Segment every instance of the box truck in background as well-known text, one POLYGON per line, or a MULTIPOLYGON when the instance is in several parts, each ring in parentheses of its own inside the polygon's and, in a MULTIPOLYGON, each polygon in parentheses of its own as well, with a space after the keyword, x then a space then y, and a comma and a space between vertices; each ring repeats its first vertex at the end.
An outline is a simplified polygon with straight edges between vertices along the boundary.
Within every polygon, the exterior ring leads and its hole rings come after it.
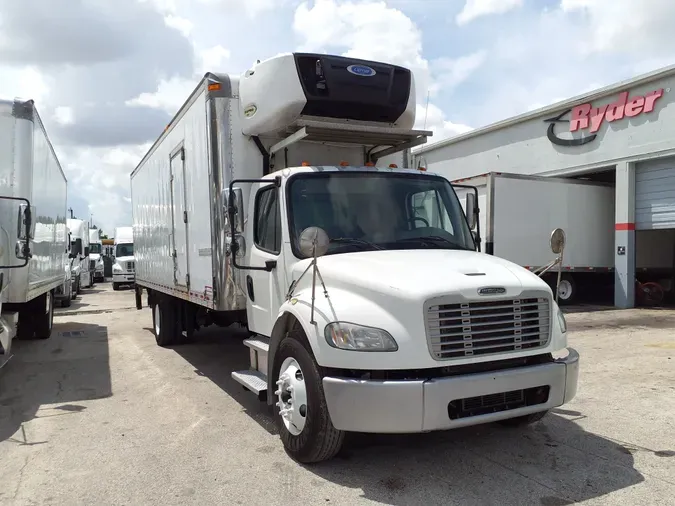
POLYGON ((94 283, 94 273, 91 267, 89 255, 90 254, 89 247, 89 227, 87 222, 79 219, 69 218, 67 221, 67 225, 70 231, 71 237, 71 253, 74 257, 75 283, 75 293, 80 294, 82 289, 92 287, 94 283))
POLYGON ((403 433, 442 430, 495 421, 516 424, 529 424, 576 396, 579 354, 567 347, 567 327, 549 286, 536 275, 506 260, 477 253, 471 231, 476 226, 476 192, 466 196, 466 216, 449 181, 440 175, 399 167, 392 157, 426 141, 431 132, 413 130, 416 106, 413 72, 390 64, 322 54, 283 54, 259 63, 239 77, 208 72, 130 176, 136 263, 136 305, 142 307, 141 290, 147 290, 156 341, 161 347, 185 342, 202 325, 239 323, 249 329, 250 368, 231 372, 234 379, 273 407, 283 445, 300 462, 316 462, 334 457, 348 432, 403 433), (418 203, 429 199, 444 218, 439 224, 418 213, 418 203))
POLYGON ((14 337, 31 338, 50 338, 52 330, 55 289, 64 283, 64 253, 66 249, 65 236, 59 232, 66 222, 67 181, 32 100, 0 100, 0 367, 11 357, 11 344, 14 337))
POLYGON ((73 260, 71 252, 70 237, 70 233, 66 224, 64 223, 57 227, 57 238, 66 242, 66 248, 64 252, 64 283, 60 286, 56 288, 54 293, 55 301, 59 303, 61 307, 70 307, 72 300, 76 298, 76 295, 73 289, 74 285, 73 260))
POLYGON ((133 227, 115 227, 112 279, 113 290, 117 290, 123 285, 134 284, 135 280, 135 265, 134 248, 133 227))
POLYGON ((105 280, 104 271, 104 264, 102 256, 102 241, 100 238, 100 229, 89 229, 89 257, 90 269, 93 273, 94 282, 102 282, 105 280))
MULTIPOLYGON (((562 228, 567 236, 561 265, 562 275, 558 290, 559 303, 570 304, 577 300, 577 295, 582 286, 589 284, 611 284, 613 280, 614 250, 614 187, 610 184, 573 179, 523 175, 493 172, 452 181, 453 184, 477 186, 480 212, 481 251, 510 261, 532 271, 547 265, 550 261, 549 238, 553 229, 562 228)), ((556 285, 558 274, 558 266, 542 276, 553 289, 556 285)), ((469 190, 458 188, 457 192, 460 198, 469 190)))

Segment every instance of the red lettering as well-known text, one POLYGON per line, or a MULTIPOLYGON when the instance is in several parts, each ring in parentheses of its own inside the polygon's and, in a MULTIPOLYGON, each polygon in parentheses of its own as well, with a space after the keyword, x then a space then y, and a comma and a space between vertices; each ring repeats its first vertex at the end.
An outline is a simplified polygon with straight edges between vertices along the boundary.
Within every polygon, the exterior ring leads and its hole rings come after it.
POLYGON ((626 117, 634 117, 638 115, 643 111, 643 107, 645 100, 643 96, 638 96, 631 99, 625 107, 625 113, 626 117))
POLYGON ((591 127, 590 132, 594 133, 598 131, 601 125, 604 118, 605 113, 609 105, 605 105, 597 108, 593 108, 591 112, 591 127))
POLYGON ((588 128, 589 124, 589 120, 588 116, 591 111, 591 104, 587 103, 588 104, 582 104, 573 108, 571 113, 570 128, 571 133, 581 128, 582 129, 588 128))
POLYGON ((628 96, 628 91, 621 93, 617 101, 609 105, 606 115, 606 120, 609 122, 622 119, 624 116, 624 109, 627 102, 628 96))
POLYGON ((644 113, 648 113, 654 110, 655 103, 659 98, 663 96, 664 89, 660 89, 649 93, 645 96, 645 103, 643 111, 644 113))

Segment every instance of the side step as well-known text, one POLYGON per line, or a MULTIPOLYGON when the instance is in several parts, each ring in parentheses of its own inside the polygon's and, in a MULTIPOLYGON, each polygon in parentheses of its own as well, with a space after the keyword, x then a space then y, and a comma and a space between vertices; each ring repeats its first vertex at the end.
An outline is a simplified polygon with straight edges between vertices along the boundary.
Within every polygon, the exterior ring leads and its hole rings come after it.
POLYGON ((250 352, 250 369, 242 371, 235 371, 231 373, 232 378, 239 383, 245 388, 256 394, 261 401, 265 401, 267 394, 267 362, 269 347, 269 339, 261 336, 254 336, 243 341, 243 344, 249 348, 250 352))

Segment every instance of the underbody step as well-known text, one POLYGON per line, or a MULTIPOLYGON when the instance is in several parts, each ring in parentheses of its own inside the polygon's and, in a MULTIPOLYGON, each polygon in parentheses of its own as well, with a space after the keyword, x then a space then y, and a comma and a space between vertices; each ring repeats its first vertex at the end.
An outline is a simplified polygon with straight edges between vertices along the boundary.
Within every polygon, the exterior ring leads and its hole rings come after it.
POLYGON ((247 370, 243 371, 235 371, 231 373, 232 378, 247 389, 256 394, 261 401, 266 399, 267 385, 267 380, 265 375, 256 370, 247 370))
POLYGON ((250 369, 255 370, 266 376, 267 372, 267 362, 269 347, 269 338, 255 335, 243 341, 243 344, 249 348, 250 354, 250 369))

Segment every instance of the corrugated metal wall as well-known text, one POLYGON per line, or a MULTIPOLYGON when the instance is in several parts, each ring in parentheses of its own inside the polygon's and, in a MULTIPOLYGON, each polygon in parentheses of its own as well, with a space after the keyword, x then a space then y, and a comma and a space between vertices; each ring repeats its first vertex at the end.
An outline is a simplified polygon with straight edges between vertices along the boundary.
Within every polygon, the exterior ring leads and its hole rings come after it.
POLYGON ((671 158, 652 162, 646 162, 636 165, 635 198, 635 221, 637 230, 675 229, 675 158, 671 158))

